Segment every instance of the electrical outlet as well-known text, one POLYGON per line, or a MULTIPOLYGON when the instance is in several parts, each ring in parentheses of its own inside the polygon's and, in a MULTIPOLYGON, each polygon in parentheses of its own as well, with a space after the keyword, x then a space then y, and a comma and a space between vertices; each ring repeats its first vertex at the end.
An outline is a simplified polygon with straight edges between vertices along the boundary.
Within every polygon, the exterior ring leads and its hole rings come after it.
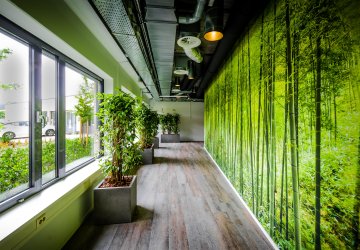
POLYGON ((44 224, 46 220, 46 215, 45 213, 43 214, 36 219, 36 227, 39 228, 40 226, 44 225, 44 224))

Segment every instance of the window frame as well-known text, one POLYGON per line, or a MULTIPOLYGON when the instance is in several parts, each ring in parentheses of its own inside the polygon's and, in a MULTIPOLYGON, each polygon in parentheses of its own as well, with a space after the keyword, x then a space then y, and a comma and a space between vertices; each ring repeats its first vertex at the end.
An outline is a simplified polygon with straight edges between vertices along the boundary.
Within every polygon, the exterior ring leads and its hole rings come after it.
MULTIPOLYGON (((29 46, 29 128, 29 185, 27 189, 0 202, 0 213, 9 208, 24 201, 29 197, 52 185, 58 181, 87 165, 95 160, 96 156, 80 164, 70 171, 65 172, 66 163, 65 158, 66 149, 65 146, 65 118, 66 113, 65 102, 65 66, 70 65, 78 70, 86 76, 96 81, 98 86, 97 93, 104 93, 104 80, 97 75, 43 41, 1 15, 0 16, 0 31, 10 37, 29 46), (55 105, 55 178, 42 185, 42 129, 41 122, 37 122, 37 117, 42 112, 41 87, 42 85, 41 80, 42 74, 41 58, 44 52, 54 55, 56 68, 55 73, 56 90, 55 105)), ((99 101, 96 99, 96 111, 99 107, 99 101)), ((100 133, 100 150, 102 147, 102 138, 100 133)), ((95 126, 99 126, 98 119, 95 126)))

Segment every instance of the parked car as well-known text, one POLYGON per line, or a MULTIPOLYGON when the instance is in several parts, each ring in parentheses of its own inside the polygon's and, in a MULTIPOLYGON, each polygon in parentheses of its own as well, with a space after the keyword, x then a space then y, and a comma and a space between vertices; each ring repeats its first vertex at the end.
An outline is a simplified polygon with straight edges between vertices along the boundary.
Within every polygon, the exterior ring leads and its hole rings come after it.
MULTIPOLYGON (((27 121, 20 121, 16 122, 2 123, 0 134, 1 137, 5 139, 24 138, 30 137, 29 136, 29 122, 27 121)), ((54 136, 55 134, 55 127, 52 125, 46 124, 42 129, 42 135, 49 136, 54 136)))

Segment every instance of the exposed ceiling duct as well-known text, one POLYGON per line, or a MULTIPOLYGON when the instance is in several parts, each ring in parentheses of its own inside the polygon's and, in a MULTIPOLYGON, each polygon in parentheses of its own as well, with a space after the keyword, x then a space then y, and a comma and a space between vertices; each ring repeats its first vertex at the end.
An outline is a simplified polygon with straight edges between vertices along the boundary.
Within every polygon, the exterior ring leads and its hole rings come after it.
POLYGON ((193 16, 180 16, 178 20, 180 24, 192 24, 197 22, 201 19, 206 3, 207 0, 198 0, 197 3, 195 10, 193 14, 193 16))
POLYGON ((147 52, 146 45, 143 40, 138 31, 135 30, 133 26, 133 20, 131 20, 122 0, 113 0, 109 1, 103 0, 89 0, 89 1, 115 40, 134 68, 141 79, 145 84, 147 88, 151 93, 153 97, 157 98, 161 93, 160 89, 158 85, 156 72, 152 71, 151 59, 151 55, 149 56, 147 52))
POLYGON ((173 69, 174 54, 177 23, 177 19, 175 15, 174 0, 164 0, 160 1, 156 0, 146 0, 146 12, 145 19, 153 56, 160 86, 163 95, 170 95, 170 88, 172 79, 173 69))
POLYGON ((177 79, 178 85, 175 89, 186 92, 189 97, 201 100, 204 95, 204 91, 237 38, 251 18, 250 6, 267 0, 254 0, 254 4, 249 0, 239 2, 234 0, 123 0, 87 0, 96 4, 96 8, 100 16, 109 28, 110 32, 123 50, 125 54, 132 63, 135 69, 155 98, 183 94, 172 90, 174 83, 177 79), (202 35, 206 22, 204 18, 204 12, 210 10, 212 5, 218 4, 218 1, 223 1, 224 6, 223 19, 223 24, 227 32, 222 41, 216 42, 210 42, 205 40, 202 35), (230 22, 227 21, 232 10, 233 16, 230 22), (191 61, 191 70, 189 70, 189 57, 191 61))
POLYGON ((201 40, 198 38, 194 36, 185 36, 178 39, 177 44, 184 49, 185 54, 192 60, 198 63, 201 63, 203 59, 203 58, 200 52, 197 48, 201 44, 201 40))

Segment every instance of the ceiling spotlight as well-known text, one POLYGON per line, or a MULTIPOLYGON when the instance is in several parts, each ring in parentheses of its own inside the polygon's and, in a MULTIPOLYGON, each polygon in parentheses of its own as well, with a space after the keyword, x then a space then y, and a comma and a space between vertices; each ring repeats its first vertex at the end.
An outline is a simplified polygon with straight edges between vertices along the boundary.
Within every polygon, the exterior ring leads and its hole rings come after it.
POLYGON ((187 63, 188 69, 188 79, 194 79, 194 61, 190 60, 189 59, 187 63))
POLYGON ((215 5, 206 11, 205 23, 204 38, 209 41, 217 41, 222 39, 223 37, 223 1, 221 0, 217 0, 215 5))
POLYGON ((188 71, 180 67, 176 67, 174 71, 174 74, 179 75, 184 75, 188 74, 188 71))

